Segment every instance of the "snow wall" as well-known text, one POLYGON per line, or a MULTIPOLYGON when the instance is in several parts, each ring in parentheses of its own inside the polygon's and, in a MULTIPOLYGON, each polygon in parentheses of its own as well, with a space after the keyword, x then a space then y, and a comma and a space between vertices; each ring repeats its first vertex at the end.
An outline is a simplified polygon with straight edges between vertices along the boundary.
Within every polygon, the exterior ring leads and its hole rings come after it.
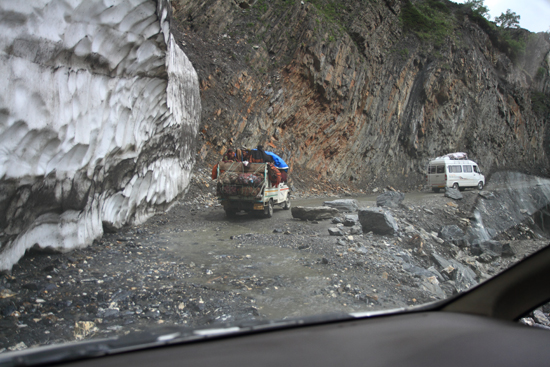
POLYGON ((138 224, 157 212, 165 210, 186 191, 195 157, 195 142, 201 111, 198 78, 193 67, 170 33, 171 6, 168 0, 107 0, 99 1, 77 0, 46 0, 42 1, 16 1, 0 3, 0 142, 0 270, 9 269, 33 246, 63 250, 87 246, 103 235, 104 228, 116 229, 127 224, 138 224))

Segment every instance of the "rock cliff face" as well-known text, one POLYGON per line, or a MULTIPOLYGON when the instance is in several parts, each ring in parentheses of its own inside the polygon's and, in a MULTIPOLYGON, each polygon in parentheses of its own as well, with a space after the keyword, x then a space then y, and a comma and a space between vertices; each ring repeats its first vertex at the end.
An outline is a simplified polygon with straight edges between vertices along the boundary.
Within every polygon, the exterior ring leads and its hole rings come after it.
POLYGON ((428 159, 455 151, 465 151, 488 173, 504 169, 519 169, 524 172, 548 175, 547 127, 550 89, 549 34, 533 34, 520 30, 511 35, 526 47, 524 52, 513 52, 515 43, 504 40, 497 29, 462 6, 450 2, 433 0, 411 2, 396 0, 348 1, 235 1, 207 0, 199 3, 188 0, 179 0, 174 5, 184 49, 198 69, 203 105, 203 117, 200 134, 199 159, 211 165, 228 145, 252 147, 260 143, 281 154, 298 178, 308 172, 309 176, 363 188, 389 184, 405 189, 422 184, 428 159), (415 11, 432 16, 405 17, 415 11), (418 20, 427 19, 427 31, 418 20))
POLYGON ((103 234, 104 228, 118 228, 129 223, 139 223, 160 209, 164 209, 185 191, 194 162, 195 141, 201 112, 197 75, 189 60, 176 43, 170 30, 171 6, 167 0, 120 1, 113 5, 103 2, 53 0, 39 3, 15 2, 1 4, 0 41, 0 97, 0 269, 8 269, 33 245, 63 249, 85 246, 103 234))

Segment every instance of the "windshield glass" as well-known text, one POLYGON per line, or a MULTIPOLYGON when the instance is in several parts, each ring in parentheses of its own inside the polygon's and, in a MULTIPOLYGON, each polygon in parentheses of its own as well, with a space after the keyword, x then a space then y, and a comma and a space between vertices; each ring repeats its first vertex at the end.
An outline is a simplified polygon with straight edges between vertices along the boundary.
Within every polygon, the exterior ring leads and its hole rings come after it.
MULTIPOLYGON (((176 325, 193 329, 220 328, 331 314, 358 314, 420 305, 449 298, 492 277, 546 245, 550 238, 548 122, 550 114, 550 34, 520 28, 514 18, 491 18, 482 0, 461 4, 443 0, 393 1, 272 0, 206 1, 121 1, 117 6, 50 0, 43 4, 3 3, 0 39, 3 45, 0 115, 0 354, 46 345, 127 335, 176 325)), ((547 306, 527 321, 548 320, 547 306)))

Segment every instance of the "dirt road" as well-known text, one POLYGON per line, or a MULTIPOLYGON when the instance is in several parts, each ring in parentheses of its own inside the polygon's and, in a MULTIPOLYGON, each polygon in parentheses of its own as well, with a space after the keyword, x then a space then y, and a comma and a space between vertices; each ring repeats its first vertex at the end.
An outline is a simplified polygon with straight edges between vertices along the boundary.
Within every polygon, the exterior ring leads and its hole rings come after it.
MULTIPOLYGON (((389 209, 399 225, 400 233, 396 238, 366 234, 335 237, 329 235, 328 228, 335 226, 331 221, 305 222, 292 218, 290 211, 277 208, 271 220, 242 213, 229 220, 221 207, 198 204, 193 196, 177 204, 167 213, 153 217, 143 225, 107 235, 91 247, 64 254, 37 252, 27 254, 12 271, 1 273, 0 322, 0 351, 23 349, 31 346, 124 334, 166 325, 201 327, 230 325, 251 320, 269 320, 334 312, 352 312, 396 308, 441 299, 456 292, 459 283, 441 273, 431 254, 436 253, 447 259, 455 258, 472 263, 478 280, 507 266, 512 259, 496 258, 482 265, 464 249, 437 239, 437 232, 442 226, 457 223, 465 229, 477 191, 464 192, 466 198, 457 204, 440 194, 424 193, 408 193, 402 207, 389 209)), ((316 206, 333 197, 293 201, 293 205, 316 206)), ((374 205, 375 196, 356 197, 361 206, 374 205)))

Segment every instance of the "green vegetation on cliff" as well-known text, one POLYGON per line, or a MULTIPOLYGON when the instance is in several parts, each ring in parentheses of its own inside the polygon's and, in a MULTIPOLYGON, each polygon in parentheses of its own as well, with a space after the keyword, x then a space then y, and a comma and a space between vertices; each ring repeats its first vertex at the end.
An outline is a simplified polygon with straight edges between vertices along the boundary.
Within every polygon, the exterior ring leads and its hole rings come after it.
POLYGON ((415 33, 419 38, 428 42, 433 42, 437 45, 441 45, 447 37, 451 35, 454 28, 454 17, 451 16, 451 12, 447 4, 438 0, 425 0, 414 5, 409 1, 406 2, 401 12, 400 19, 405 30, 409 30, 415 33))

